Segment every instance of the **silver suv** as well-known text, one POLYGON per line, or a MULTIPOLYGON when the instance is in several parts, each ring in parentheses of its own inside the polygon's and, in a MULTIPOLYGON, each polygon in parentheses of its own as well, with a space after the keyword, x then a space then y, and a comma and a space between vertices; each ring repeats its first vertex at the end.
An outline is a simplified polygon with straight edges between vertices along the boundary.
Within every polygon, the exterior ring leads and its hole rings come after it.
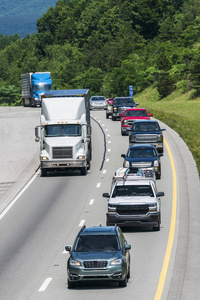
POLYGON ((161 202, 159 197, 164 196, 164 192, 158 192, 156 187, 156 183, 155 176, 153 170, 149 172, 140 170, 137 174, 129 174, 127 168, 119 168, 115 173, 112 183, 111 190, 110 194, 106 193, 103 194, 103 197, 109 198, 108 204, 108 208, 106 216, 106 222, 108 226, 116 224, 121 227, 128 226, 152 226, 154 231, 160 231, 161 217, 161 202))

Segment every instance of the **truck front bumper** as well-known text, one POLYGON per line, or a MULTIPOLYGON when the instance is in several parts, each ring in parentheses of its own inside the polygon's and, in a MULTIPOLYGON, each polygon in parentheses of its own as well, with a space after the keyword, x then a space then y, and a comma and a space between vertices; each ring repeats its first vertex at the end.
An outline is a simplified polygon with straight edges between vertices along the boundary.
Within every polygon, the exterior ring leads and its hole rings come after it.
POLYGON ((141 216, 143 215, 137 216, 127 216, 123 215, 123 216, 116 214, 111 213, 107 213, 106 216, 107 220, 107 224, 111 225, 109 226, 113 226, 116 224, 120 226, 125 226, 123 227, 130 226, 156 226, 160 220, 160 213, 152 213, 147 215, 141 216))
POLYGON ((58 160, 52 161, 48 160, 44 160, 46 161, 41 161, 41 168, 48 169, 56 169, 69 168, 78 169, 82 168, 87 167, 87 160, 71 160, 69 161, 63 160, 62 161, 58 160))

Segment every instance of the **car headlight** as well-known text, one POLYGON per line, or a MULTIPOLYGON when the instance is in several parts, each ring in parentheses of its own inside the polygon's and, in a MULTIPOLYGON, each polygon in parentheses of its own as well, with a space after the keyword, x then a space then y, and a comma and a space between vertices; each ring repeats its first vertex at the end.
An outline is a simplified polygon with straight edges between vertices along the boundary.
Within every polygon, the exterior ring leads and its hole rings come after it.
POLYGON ((124 122, 123 120, 124 124, 129 122, 127 121, 129 120, 124 120, 124 122))
POLYGON ((122 263, 122 259, 121 258, 111 261, 111 265, 113 266, 117 265, 121 265, 122 263))
POLYGON ((154 162, 154 167, 159 167, 159 162, 160 161, 156 160, 154 162))
POLYGON ((81 266, 80 262, 76 260, 70 259, 69 263, 70 263, 71 266, 81 266))
POLYGON ((48 157, 44 156, 40 156, 40 160, 42 161, 43 160, 48 160, 48 157))

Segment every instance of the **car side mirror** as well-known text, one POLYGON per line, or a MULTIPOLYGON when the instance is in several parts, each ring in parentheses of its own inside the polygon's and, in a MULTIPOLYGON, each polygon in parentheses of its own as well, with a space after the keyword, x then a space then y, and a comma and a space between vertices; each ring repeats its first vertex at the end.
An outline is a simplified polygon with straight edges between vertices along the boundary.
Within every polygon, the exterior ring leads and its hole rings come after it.
POLYGON ((131 249, 131 245, 130 244, 126 244, 125 246, 125 250, 130 250, 131 249))
POLYGON ((103 197, 107 198, 111 198, 110 197, 109 193, 103 193, 103 197))
POLYGON ((158 153, 158 157, 162 157, 163 155, 163 153, 158 153))
POLYGON ((121 154, 121 157, 125 158, 125 154, 121 154))
POLYGON ((71 246, 66 246, 65 249, 66 251, 70 252, 71 250, 71 246))
POLYGON ((156 196, 159 197, 160 197, 164 196, 164 192, 157 192, 156 196))

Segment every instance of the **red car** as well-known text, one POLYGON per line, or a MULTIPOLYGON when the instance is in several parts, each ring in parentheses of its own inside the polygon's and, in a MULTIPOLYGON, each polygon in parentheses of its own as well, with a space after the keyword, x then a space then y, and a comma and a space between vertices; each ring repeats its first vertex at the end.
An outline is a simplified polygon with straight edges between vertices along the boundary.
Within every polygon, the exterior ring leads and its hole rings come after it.
POLYGON ((148 114, 147 110, 144 108, 131 108, 133 109, 129 109, 125 110, 123 117, 121 119, 121 134, 124 135, 128 134, 128 131, 131 127, 135 119, 136 120, 150 120, 150 117, 154 115, 152 114, 148 114))

